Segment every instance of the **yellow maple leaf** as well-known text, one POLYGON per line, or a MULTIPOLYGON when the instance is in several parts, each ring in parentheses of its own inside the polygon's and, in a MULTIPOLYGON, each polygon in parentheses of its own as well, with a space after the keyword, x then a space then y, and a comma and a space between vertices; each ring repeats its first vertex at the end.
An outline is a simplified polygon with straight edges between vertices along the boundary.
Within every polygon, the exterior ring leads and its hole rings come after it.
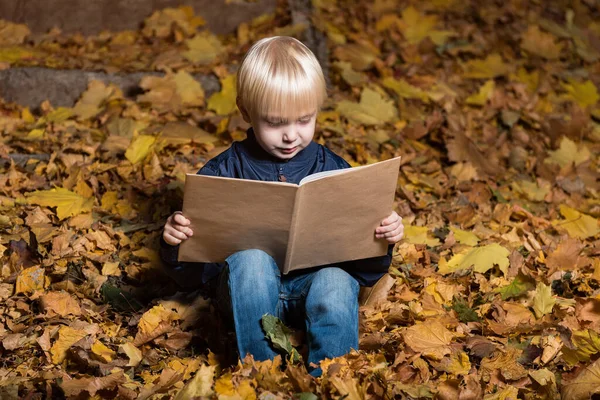
POLYGON ((509 264, 508 256, 510 253, 507 249, 496 243, 492 243, 492 244, 480 247, 476 247, 465 251, 465 252, 454 255, 448 262, 447 268, 452 272, 460 270, 467 270, 473 267, 474 272, 484 273, 490 269, 495 265, 498 265, 501 271, 506 275, 509 264))
POLYGON ((166 309, 161 305, 157 305, 143 314, 138 324, 139 330, 144 334, 148 334, 158 327, 159 324, 164 321, 170 322, 179 319, 176 313, 172 311, 166 309))
POLYGON ((116 354, 113 350, 108 347, 98 340, 97 340, 92 344, 91 350, 93 354, 99 361, 107 363, 111 362, 116 354))
POLYGON ((212 388, 214 380, 216 366, 202 365, 193 378, 179 391, 175 397, 175 400, 185 400, 200 397, 210 397, 214 392, 212 388))
POLYGON ((464 72, 463 76, 467 78, 484 79, 489 79, 509 74, 513 69, 511 65, 505 64, 500 55, 495 53, 489 55, 483 60, 479 59, 471 60, 463 65, 464 72))
POLYGON ((568 99, 573 100, 579 104, 583 108, 596 105, 600 99, 600 96, 596 87, 590 79, 582 83, 570 78, 568 83, 561 84, 567 93, 564 97, 568 99))
POLYGON ((58 330, 59 338, 53 345, 50 350, 52 357, 52 362, 55 364, 60 364, 65 358, 68 350, 72 345, 86 336, 88 335, 85 331, 72 328, 68 326, 63 326, 58 330))
POLYGON ((15 288, 15 294, 24 293, 32 293, 38 291, 42 291, 49 285, 50 281, 45 275, 45 269, 35 266, 22 270, 17 277, 15 288))
POLYGON ((366 87, 361 94, 361 98, 359 103, 348 101, 342 101, 338 103, 336 109, 340 114, 353 121, 367 125, 380 125, 392 121, 397 118, 397 110, 393 101, 384 99, 379 93, 366 87))
POLYGON ((79 214, 86 213, 91 211, 94 203, 94 197, 86 198, 64 188, 56 188, 48 190, 25 193, 25 204, 34 204, 49 207, 56 207, 56 213, 60 220, 62 220, 70 216, 74 216, 79 214))
POLYGON ((438 17, 434 15, 421 15, 412 5, 402 11, 402 18, 398 23, 399 28, 408 43, 413 44, 417 44, 428 36, 437 46, 444 44, 448 38, 455 35, 455 33, 448 31, 443 31, 434 29, 438 22, 438 17))
POLYGON ((478 236, 471 232, 467 231, 454 227, 450 227, 450 229, 453 233, 455 238, 458 243, 470 246, 476 246, 480 240, 478 236))
POLYGON ((400 97, 410 99, 418 99, 426 102, 430 101, 429 95, 423 90, 417 87, 412 85, 403 79, 399 80, 391 77, 386 77, 382 82, 383 86, 388 88, 392 90, 400 96, 400 97))
POLYGON ((197 81, 188 73, 184 71, 180 71, 173 77, 175 84, 177 93, 180 97, 184 105, 196 106, 200 106, 204 105, 204 100, 205 94, 201 84, 197 81))
POLYGON ((188 51, 182 53, 183 56, 194 64, 209 64, 216 60, 219 55, 224 51, 223 47, 219 39, 214 35, 206 31, 201 33, 196 34, 192 39, 186 40, 186 43, 189 49, 188 51))
POLYGON ((541 31, 538 26, 534 25, 535 26, 529 26, 527 31, 522 36, 521 47, 528 52, 550 60, 555 60, 559 58, 563 47, 562 43, 556 43, 553 35, 541 31))
POLYGON ((566 220, 555 220, 551 222, 555 227, 565 229, 570 236, 575 238, 584 239, 595 236, 600 232, 600 228, 598 219, 592 217, 568 206, 561 204, 559 208, 561 213, 566 220))
POLYGON ((83 93, 78 101, 73 108, 73 113, 77 116, 79 120, 84 120, 92 118, 102 111, 102 106, 108 101, 114 99, 124 97, 121 91, 117 86, 113 85, 106 86, 102 81, 92 80, 89 84, 87 90, 83 93))
POLYGON ((213 94, 209 99, 207 105, 208 109, 215 111, 219 115, 227 116, 236 110, 236 98, 237 94, 235 84, 235 75, 229 75, 221 80, 221 91, 213 94))
POLYGON ((517 74, 511 74, 511 79, 519 82, 525 84, 527 88, 530 93, 534 93, 539 86, 540 80, 539 74, 539 70, 534 70, 529 73, 527 71, 524 67, 518 69, 517 74))
POLYGON ((219 397, 224 396, 232 396, 236 395, 232 380, 232 373, 226 373, 221 376, 215 383, 215 391, 219 397))
POLYGON ((586 146, 582 144, 579 146, 569 138, 563 136, 558 150, 548 152, 550 156, 544 159, 544 163, 557 164, 562 168, 569 165, 578 165, 589 160, 591 155, 590 152, 586 146))
POLYGON ((424 244, 431 247, 437 246, 441 243, 438 239, 428 236, 429 229, 426 227, 422 227, 410 225, 405 227, 404 231, 405 241, 409 243, 416 244, 424 244))
POLYGON ((349 62, 340 61, 333 63, 333 66, 339 70, 341 76, 348 85, 355 86, 365 83, 367 80, 366 76, 363 73, 355 71, 352 67, 352 64, 349 62))
POLYGON ((477 93, 470 96, 465 99, 466 103, 470 105, 483 106, 490 100, 493 94, 495 87, 495 82, 492 80, 488 80, 482 85, 477 93))
POLYGON ((405 343, 413 350, 421 353, 425 356, 439 361, 444 355, 452 353, 449 345, 454 337, 454 334, 450 331, 440 322, 428 320, 422 323, 419 323, 406 329, 403 334, 405 343))
POLYGON ((597 332, 590 330, 583 330, 577 331, 578 330, 571 332, 571 338, 572 348, 568 346, 564 345, 561 350, 562 354, 562 359, 568 364, 572 366, 576 365, 581 362, 589 362, 591 356, 600 352, 600 337, 597 332))
POLYGON ((378 48, 364 43, 353 43, 339 46, 334 50, 334 56, 339 60, 351 63, 352 68, 356 71, 364 71, 372 67, 374 62, 380 54, 378 48))
POLYGON ((537 202, 543 201, 550 191, 552 187, 550 182, 541 179, 537 182, 532 182, 523 180, 514 182, 510 185, 514 190, 526 196, 529 200, 537 202))
POLYGON ((131 142, 125 153, 125 157, 134 165, 139 163, 145 159, 147 155, 151 152, 152 148, 156 141, 156 137, 149 135, 139 135, 134 137, 131 142))
POLYGON ((137 367, 141 361, 143 357, 141 350, 129 342, 123 344, 119 347, 119 351, 125 353, 129 359, 127 366, 137 367))
POLYGON ((555 303, 556 303, 556 298, 553 297, 551 287, 539 282, 536 288, 533 300, 533 309, 538 319, 543 317, 545 315, 551 313, 555 303))

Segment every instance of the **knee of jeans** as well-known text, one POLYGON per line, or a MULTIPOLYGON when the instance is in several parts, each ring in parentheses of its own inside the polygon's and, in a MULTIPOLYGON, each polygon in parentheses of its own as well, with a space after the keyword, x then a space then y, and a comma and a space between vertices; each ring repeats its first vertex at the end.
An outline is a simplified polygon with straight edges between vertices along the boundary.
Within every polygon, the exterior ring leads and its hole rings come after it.
POLYGON ((262 280, 271 277, 278 277, 280 274, 276 263, 272 257, 267 253, 258 249, 252 249, 248 250, 244 250, 236 253, 226 259, 230 273, 248 280, 258 279, 262 280))
POLYGON ((310 288, 310 300, 307 304, 307 308, 316 313, 330 313, 336 315, 343 315, 347 313, 354 313, 358 307, 358 296, 359 284, 352 276, 345 271, 339 268, 330 267, 322 269, 316 272, 310 288))

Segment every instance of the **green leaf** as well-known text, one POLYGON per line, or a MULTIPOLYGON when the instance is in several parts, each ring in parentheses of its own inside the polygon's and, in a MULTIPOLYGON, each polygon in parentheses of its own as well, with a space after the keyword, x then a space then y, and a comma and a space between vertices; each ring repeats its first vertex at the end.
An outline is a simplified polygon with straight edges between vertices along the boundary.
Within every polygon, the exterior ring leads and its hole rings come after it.
POLYGON ((471 322, 476 322, 480 321, 480 317, 473 309, 469 307, 468 303, 465 300, 455 297, 453 303, 452 308, 458 315, 459 320, 464 323, 471 322))
POLYGON ((528 278, 521 274, 518 274, 512 281, 509 285, 498 288, 494 291, 497 293, 500 293, 503 300, 505 300, 518 297, 524 294, 528 291, 533 289, 534 285, 528 278))
POLYGON ((292 362, 296 362, 301 361, 301 357, 291 343, 290 338, 292 334, 292 330, 285 326, 279 318, 269 314, 264 314, 261 320, 262 325, 266 338, 270 340, 274 348, 278 350, 283 351, 292 359, 292 362))

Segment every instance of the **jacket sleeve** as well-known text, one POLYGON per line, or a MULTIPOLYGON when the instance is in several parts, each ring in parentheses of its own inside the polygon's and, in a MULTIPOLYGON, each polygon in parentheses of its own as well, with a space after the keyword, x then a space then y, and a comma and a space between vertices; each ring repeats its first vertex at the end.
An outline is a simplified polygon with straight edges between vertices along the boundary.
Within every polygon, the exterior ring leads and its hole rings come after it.
MULTIPOLYGON (((163 271, 170 277, 180 286, 184 288, 194 288, 201 287, 208 279, 212 277, 214 268, 215 264, 188 262, 179 262, 178 257, 179 245, 170 245, 165 242, 161 234, 160 240, 159 253, 162 263, 163 271), (210 273, 205 274, 205 270, 210 273)), ((203 168, 198 171, 198 174, 203 175, 218 176, 219 172, 214 170, 211 165, 206 164, 203 168)))

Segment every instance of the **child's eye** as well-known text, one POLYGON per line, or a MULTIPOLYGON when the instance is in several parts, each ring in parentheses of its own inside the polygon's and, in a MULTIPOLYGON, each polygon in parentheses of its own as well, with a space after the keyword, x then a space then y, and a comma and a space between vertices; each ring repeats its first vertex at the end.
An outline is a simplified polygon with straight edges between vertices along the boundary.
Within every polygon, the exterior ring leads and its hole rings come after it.
POLYGON ((271 127, 277 127, 283 125, 283 122, 281 121, 267 121, 268 125, 271 127))
POLYGON ((306 124, 310 122, 311 120, 311 118, 307 118, 309 119, 301 119, 297 121, 301 124, 306 124))

